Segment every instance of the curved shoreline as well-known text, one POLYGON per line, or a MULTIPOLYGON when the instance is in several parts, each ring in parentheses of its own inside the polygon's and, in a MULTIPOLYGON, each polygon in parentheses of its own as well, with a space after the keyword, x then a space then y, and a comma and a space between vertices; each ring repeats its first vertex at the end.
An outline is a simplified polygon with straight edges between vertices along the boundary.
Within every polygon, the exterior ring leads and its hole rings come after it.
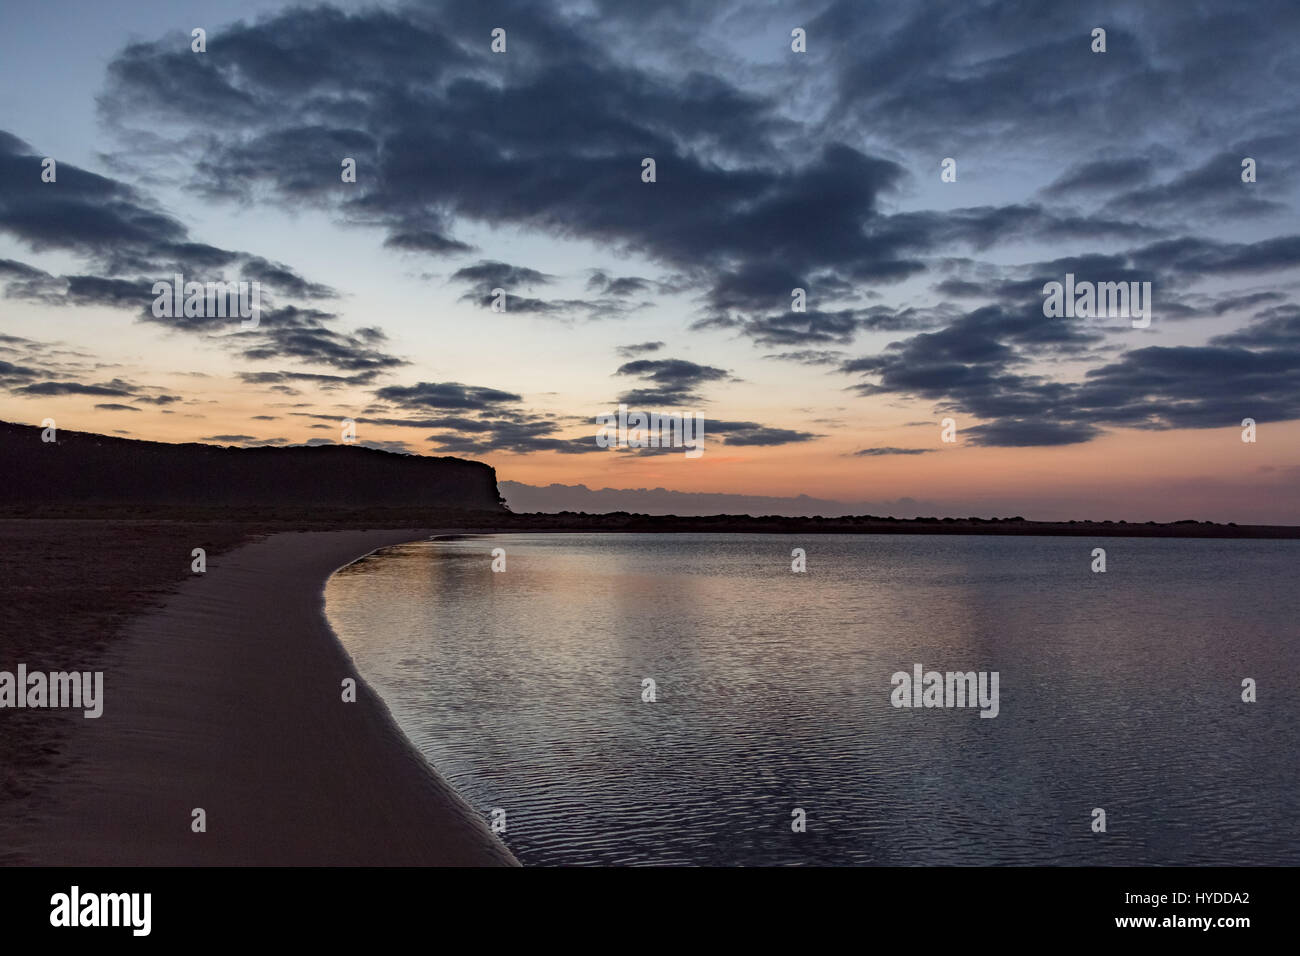
POLYGON ((427 537, 443 529, 394 531, 283 532, 257 540, 209 560, 207 572, 187 580, 160 606, 134 620, 104 662, 104 716, 79 723, 52 798, 27 830, 20 856, 37 865, 518 865, 507 848, 402 734, 384 702, 364 681, 324 616, 324 589, 332 573, 381 548, 427 537), (356 703, 342 702, 342 680, 356 678, 356 703), (206 812, 206 833, 190 829, 195 807, 206 812))

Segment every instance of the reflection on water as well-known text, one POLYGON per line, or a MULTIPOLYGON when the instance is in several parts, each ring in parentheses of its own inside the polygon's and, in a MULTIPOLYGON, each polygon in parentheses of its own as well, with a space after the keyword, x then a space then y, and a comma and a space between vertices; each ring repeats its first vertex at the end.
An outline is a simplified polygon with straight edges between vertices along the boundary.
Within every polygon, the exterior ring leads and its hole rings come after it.
POLYGON ((328 616, 365 679, 383 696, 410 739, 486 818, 493 807, 507 810, 505 841, 525 864, 983 864, 1300 864, 1300 801, 1296 790, 1300 671, 1300 589, 1294 587, 1298 542, 1016 537, 534 534, 422 542, 389 549, 335 574, 326 591, 328 616), (1000 672, 1000 713, 982 720, 977 709, 901 709, 890 706, 892 673, 924 669, 1000 672), (1091 548, 1106 547, 1108 573, 1091 573, 1091 548), (1258 681, 1259 703, 1241 703, 1244 677, 1258 681), (790 572, 794 547, 807 549, 807 574, 790 572), (489 570, 495 546, 507 551, 507 572, 489 570), (1107 833, 1090 831, 1096 807, 1106 809, 1107 833), (807 832, 791 832, 793 809, 807 812, 807 832), (656 681, 657 702, 642 702, 644 678, 656 681))

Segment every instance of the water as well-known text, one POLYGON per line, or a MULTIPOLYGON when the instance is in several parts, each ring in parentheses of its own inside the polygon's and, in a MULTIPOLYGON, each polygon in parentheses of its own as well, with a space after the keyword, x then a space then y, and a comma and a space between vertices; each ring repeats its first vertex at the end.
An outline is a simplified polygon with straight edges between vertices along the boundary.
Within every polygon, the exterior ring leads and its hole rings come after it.
POLYGON ((326 591, 328 617, 367 681, 383 696, 411 741, 486 819, 494 807, 506 809, 506 842, 524 864, 1300 864, 1297 732, 1300 728, 1300 588, 1295 587, 1300 542, 945 536, 530 534, 413 543, 385 550, 334 575, 326 591), (937 671, 998 671, 999 715, 981 719, 978 709, 908 709, 891 707, 891 675, 919 664, 937 671), (807 549, 807 574, 790 572, 794 547, 807 549), (1242 679, 1258 682, 1258 703, 1242 703, 1242 679), (1107 549, 1107 574, 1090 571, 1096 546, 1107 549), (496 546, 507 551, 507 572, 489 570, 496 546), (656 681, 657 701, 642 702, 643 678, 656 681), (1106 833, 1093 833, 1094 808, 1105 809, 1106 833), (791 830, 795 808, 806 811, 806 833, 791 830))

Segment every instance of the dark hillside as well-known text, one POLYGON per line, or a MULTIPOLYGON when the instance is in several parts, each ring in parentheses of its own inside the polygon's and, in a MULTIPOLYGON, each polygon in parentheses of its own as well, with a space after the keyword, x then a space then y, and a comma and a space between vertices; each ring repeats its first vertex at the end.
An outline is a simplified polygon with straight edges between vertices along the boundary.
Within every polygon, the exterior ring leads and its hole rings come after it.
POLYGON ((40 427, 0 422, 0 505, 131 505, 222 507, 362 508, 379 507, 504 511, 497 493, 495 470, 486 464, 450 457, 409 456, 352 445, 238 448, 195 443, 175 444, 128 439, 58 429, 56 442, 42 442, 40 427))

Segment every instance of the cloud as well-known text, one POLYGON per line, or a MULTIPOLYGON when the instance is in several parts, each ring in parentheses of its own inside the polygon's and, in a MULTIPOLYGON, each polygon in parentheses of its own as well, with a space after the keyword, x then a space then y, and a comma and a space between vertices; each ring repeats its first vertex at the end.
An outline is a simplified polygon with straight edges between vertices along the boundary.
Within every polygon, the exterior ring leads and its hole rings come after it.
POLYGON ((703 384, 731 379, 730 373, 722 369, 679 359, 638 359, 621 365, 614 374, 641 378, 649 387, 633 389, 622 394, 617 401, 630 405, 643 406, 698 404, 703 400, 695 390, 703 384))
POLYGON ((548 434, 552 429, 549 423, 540 421, 518 422, 497 421, 490 423, 491 427, 486 431, 476 435, 454 434, 438 434, 429 436, 427 440, 435 445, 439 451, 455 454, 483 454, 499 452, 526 454, 549 452, 570 455, 608 451, 596 445, 594 433, 576 438, 562 438, 548 434))
POLYGON ((441 256, 456 255, 475 251, 475 247, 432 230, 416 230, 418 231, 395 232, 386 237, 384 246, 404 251, 421 252, 441 256))
MULTIPOLYGON (((820 72, 831 77, 816 103, 833 130, 863 129, 873 138, 942 156, 995 156, 1008 141, 1025 153, 1044 152, 1068 143, 1068 152, 1115 142, 1115 117, 1123 117, 1127 157, 1147 155, 1152 143, 1178 150, 1185 144, 1275 141, 1280 132, 1295 138, 1296 118, 1281 101, 1252 107, 1251 91, 1275 88, 1277 75, 1287 75, 1300 13, 1288 0, 1262 0, 1245 14, 1221 4, 1162 7, 1158 17, 1131 5, 1070 0, 1047 5, 1025 0, 959 6, 928 0, 902 6, 856 0, 834 0, 805 22, 809 37, 818 39, 820 72), (1096 24, 1107 29, 1107 53, 1092 53, 1090 30, 1096 24)), ((1110 171, 1133 176, 1135 171, 1113 166, 1110 171)))
POLYGON ((568 422, 549 416, 530 412, 522 407, 523 396, 502 389, 451 382, 441 383, 420 382, 413 385, 396 385, 377 388, 372 392, 380 404, 374 411, 383 411, 394 407, 407 415, 372 414, 356 418, 357 425, 410 428, 437 431, 424 439, 441 453, 477 455, 495 453, 527 454, 541 452, 556 452, 562 454, 583 454, 602 450, 594 443, 595 429, 580 437, 564 437, 559 434, 568 422), (431 411, 443 414, 418 414, 431 411))
POLYGON ((1258 191, 1241 181, 1242 159, 1248 146, 1236 150, 1217 153, 1195 168, 1181 172, 1166 182, 1159 184, 1145 184, 1117 195, 1108 202, 1108 208, 1149 216, 1158 215, 1167 218, 1184 218, 1210 216, 1230 216, 1236 219, 1279 212, 1285 208, 1280 203, 1263 198, 1258 191))
MULTIPOLYGON (((572 10, 505 5, 529 42, 511 52, 511 72, 485 74, 483 48, 465 39, 491 27, 491 15, 452 4, 347 13, 327 7, 296 8, 222 29, 223 57, 197 60, 170 40, 133 44, 113 59, 103 110, 117 124, 154 114, 205 132, 201 155, 184 139, 148 139, 143 152, 196 154, 194 187, 223 196, 320 205, 359 225, 386 228, 388 246, 440 254, 468 251, 454 229, 473 222, 592 243, 659 262, 705 293, 705 308, 695 328, 736 328, 762 345, 847 344, 860 331, 934 328, 933 316, 859 312, 842 299, 928 270, 926 257, 958 244, 984 249, 1008 240, 1158 237, 1164 230, 1123 207, 1109 217, 1028 203, 892 213, 886 206, 913 174, 903 163, 858 149, 863 126, 898 142, 949 142, 963 130, 979 141, 993 124, 1017 129, 1027 144, 1043 143, 1042 116, 1078 135, 1077 126, 1106 128, 1117 107, 1131 115, 1136 91, 1159 77, 1203 86, 1199 62, 1183 51, 1163 75, 1137 38, 1152 34, 1186 41, 1205 20, 1193 14, 1138 26, 1116 10, 1104 83, 1074 13, 1003 4, 955 11, 930 2, 902 10, 835 2, 806 10, 830 86, 823 108, 843 121, 794 123, 783 106, 799 77, 788 72, 743 90, 727 80, 713 57, 683 75, 656 69, 619 47, 620 23, 650 30, 645 43, 696 48, 690 32, 621 4, 603 5, 611 25, 572 10), (784 308, 795 286, 817 297, 809 319, 796 321, 784 308), (363 172, 352 190, 337 190, 338 155, 353 155, 363 172), (661 174, 653 185, 639 182, 640 162, 654 156, 661 174), (1024 91, 1024 75, 1052 75, 1055 82, 1024 91), (297 118, 287 129, 277 119, 286 112, 297 118), (540 37, 568 37, 552 47, 540 37), (1008 32, 1008 17, 1025 28, 1008 32)), ((665 290, 656 280, 592 270, 587 287, 602 298, 549 300, 521 293, 555 279, 534 269, 484 258, 452 273, 468 300, 487 305, 491 288, 505 288, 507 313, 558 318, 609 318, 627 314, 620 300, 665 290)), ((1101 189, 1155 189, 1156 164, 1138 145, 1132 154, 1081 159, 1044 191, 1052 201, 1101 189)), ((1218 180, 1220 156, 1166 182, 1174 201, 1218 180)), ((1262 64, 1234 46, 1225 54, 1254 76, 1266 76, 1262 64)), ((1134 192, 1131 205, 1155 214, 1169 202, 1134 192)), ((1285 47, 1251 25, 1252 30, 1271 58, 1285 57, 1285 47)), ((719 20, 719 12, 686 3, 698 27, 719 20)))
MULTIPOLYGON (((460 299, 509 314, 531 315, 568 320, 579 317, 589 320, 620 318, 645 307, 644 303, 635 306, 626 301, 628 286, 622 284, 624 280, 611 280, 605 277, 604 286, 610 292, 595 299, 557 299, 551 300, 519 295, 510 290, 553 284, 557 278, 533 269, 497 261, 484 260, 474 265, 461 268, 451 275, 451 281, 470 286, 460 299)), ((633 280, 638 283, 646 280, 633 280)))
POLYGON ((790 312, 744 320, 739 323, 744 333, 758 345, 769 346, 801 346, 851 343, 862 323, 857 312, 853 310, 844 310, 836 312, 809 311, 800 313, 790 312))
POLYGON ((621 357, 632 358, 644 354, 652 353, 661 350, 666 344, 661 341, 653 341, 623 346, 619 346, 616 351, 621 357))
POLYGON ((977 445, 1009 447, 1050 446, 1075 444, 1089 441, 1101 433, 1100 429, 1086 423, 1056 422, 1034 420, 1006 419, 992 423, 973 426, 965 431, 968 442, 977 445))
POLYGON ((192 279, 202 276, 215 280, 225 271, 239 271, 239 279, 264 281, 272 290, 299 297, 325 298, 335 294, 328 287, 307 281, 288 267, 249 253, 224 250, 191 240, 187 228, 136 188, 65 162, 57 163, 55 183, 41 182, 42 158, 28 144, 0 130, 0 233, 7 233, 35 252, 64 251, 91 262, 98 274, 64 276, 62 291, 49 273, 6 259, 0 277, 22 281, 8 292, 53 302, 63 297, 71 304, 133 305, 140 307, 152 302, 151 280, 139 277, 145 273, 167 280, 177 271, 192 279))
POLYGON ((614 277, 600 270, 593 270, 587 282, 587 289, 607 296, 620 297, 648 294, 658 291, 663 292, 672 291, 672 286, 644 278, 634 276, 614 277))
POLYGON ((32 379, 43 374, 40 370, 27 366, 22 366, 6 361, 0 360, 0 381, 7 384, 32 379))
POLYGON ((375 396, 381 400, 409 409, 461 409, 481 411, 495 408, 502 405, 519 402, 523 399, 517 394, 498 389, 463 385, 459 383, 430 383, 422 382, 412 386, 385 386, 374 391, 375 396))
MULTIPOLYGON (((194 186, 236 197, 269 196, 296 207, 307 201, 334 210, 352 223, 387 227, 389 245, 443 252, 458 250, 447 224, 479 222, 590 242, 655 260, 711 290, 712 310, 755 305, 754 293, 737 289, 737 277, 752 284, 765 274, 787 302, 794 277, 817 277, 827 290, 865 281, 894 282, 927 268, 914 254, 956 241, 991 242, 1001 234, 1062 225, 1043 211, 981 209, 931 216, 886 214, 879 200, 900 187, 907 174, 903 166, 835 141, 783 152, 781 138, 794 129, 775 96, 746 93, 715 74, 696 72, 677 77, 625 61, 575 15, 511 4, 513 18, 528 25, 529 48, 513 55, 508 76, 483 76, 481 51, 466 49, 462 26, 490 18, 449 5, 432 12, 414 8, 346 14, 327 8, 286 10, 256 25, 236 24, 222 31, 223 56, 197 66, 169 42, 135 44, 114 59, 105 111, 117 122, 154 112, 207 130, 212 122, 230 134, 207 137, 194 186), (336 187, 337 169, 322 160, 346 149, 366 172, 343 194, 336 187), (640 183, 641 159, 652 154, 661 172, 655 184, 640 183), (290 81, 276 63, 313 63, 290 81), (422 62, 395 83, 392 62, 422 62), (290 130, 271 122, 286 111, 300 118, 290 130), (569 38, 553 47, 539 45, 543 35, 569 38), (428 62, 436 49, 447 52, 436 64, 428 62)), ((605 318, 624 314, 614 301, 548 300, 519 294, 554 278, 533 270, 485 258, 452 274, 481 303, 492 287, 508 290, 507 313, 605 318)), ((587 286, 609 300, 665 291, 662 282, 594 270, 587 286)), ((169 155, 186 143, 157 139, 154 148, 169 155)))
POLYGON ((706 422, 706 432, 715 435, 721 434, 724 438, 724 443, 729 446, 774 446, 809 442, 821 436, 810 432, 765 426, 753 422, 721 421, 711 421, 706 422))
POLYGON ((489 294, 492 288, 501 287, 508 290, 514 288, 531 288, 552 283, 555 277, 540 272, 531 268, 511 265, 503 262, 488 260, 483 260, 471 266, 462 267, 452 274, 451 280, 473 285, 480 294, 489 294))
POLYGON ((768 355, 764 356, 765 359, 784 361, 813 366, 838 366, 843 360, 843 352, 835 350, 809 350, 805 349, 768 355))
POLYGON ((152 313, 155 281, 174 282, 178 273, 187 282, 247 282, 265 286, 259 332, 218 340, 226 347, 241 348, 244 358, 286 360, 373 374, 402 366, 406 361, 376 348, 383 335, 353 336, 326 327, 336 317, 323 311, 285 304, 275 308, 274 296, 311 300, 335 298, 332 288, 306 279, 287 266, 248 252, 224 250, 192 240, 186 227, 135 188, 68 163, 58 163, 55 183, 40 182, 40 157, 13 135, 0 132, 0 229, 36 252, 66 252, 90 262, 96 272, 57 275, 13 259, 0 260, 0 277, 7 297, 37 302, 49 306, 100 306, 132 310, 139 320, 199 334, 230 329, 230 318, 213 316, 159 318, 152 313))
MULTIPOLYGON (((935 306, 923 308, 916 307, 896 308, 875 305, 864 309, 847 309, 830 312, 811 309, 805 312, 787 312, 759 317, 727 320, 716 319, 699 321, 695 327, 735 327, 756 345, 782 347, 828 345, 849 345, 861 331, 904 331, 936 328, 961 313, 946 302, 935 306)), ((805 348, 790 354, 805 356, 812 353, 805 348)))
POLYGON ((248 384, 265 385, 288 394, 298 394, 291 388, 284 384, 293 381, 311 383, 323 388, 332 389, 354 385, 366 385, 372 383, 378 375, 376 370, 371 369, 348 375, 283 371, 253 372, 245 371, 237 372, 237 377, 248 384))
POLYGON ((1074 165, 1043 191, 1050 196, 1063 196, 1080 193, 1111 192, 1127 186, 1132 187, 1148 182, 1154 176, 1155 164, 1151 158, 1143 156, 1094 160, 1074 165))
POLYGON ((127 383, 116 379, 108 383, 86 384, 71 382, 55 382, 51 381, 28 384, 12 389, 16 394, 47 396, 77 395, 131 397, 134 389, 127 383))
POLYGON ((854 456, 878 457, 885 456, 909 456, 932 453, 938 449, 932 448, 904 448, 886 446, 862 449, 853 453, 854 456))
POLYGON ((327 366, 349 372, 373 372, 397 368, 409 364, 406 360, 372 347, 387 338, 376 329, 363 329, 351 335, 328 328, 320 318, 295 309, 276 310, 252 333, 241 333, 240 342, 250 340, 255 343, 241 351, 242 357, 252 360, 276 360, 291 359, 311 364, 327 366))
MULTIPOLYGON (((646 6, 599 0, 585 5, 432 3, 346 12, 327 6, 289 8, 220 29, 221 56, 194 57, 174 35, 131 44, 112 58, 101 111, 142 170, 183 169, 197 196, 323 211, 338 223, 380 232, 388 250, 442 256, 481 255, 462 237, 501 233, 510 241, 451 272, 454 293, 486 307, 492 288, 505 288, 507 314, 566 321, 629 317, 652 297, 689 292, 698 310, 683 320, 692 333, 731 332, 779 359, 850 374, 857 395, 921 401, 962 418, 965 441, 988 445, 1058 445, 1088 441, 1110 428, 1206 427, 1248 405, 1257 417, 1295 415, 1293 313, 1276 273, 1300 268, 1300 236, 1265 232, 1298 166, 1291 147, 1300 131, 1289 86, 1300 11, 1292 1, 1260 0, 1246 12, 1189 4, 1154 17, 1122 4, 945 3, 826 0, 771 14, 681 0, 646 6), (1152 281, 1157 327, 1147 334, 1041 316, 1042 285, 1069 272, 1090 281, 1152 281), (517 238, 632 258, 636 275, 584 269, 587 297, 550 296, 562 278, 499 259, 517 238), (808 26, 811 70, 745 46, 786 18, 808 26), (1166 323, 1257 311, 1254 320, 1198 346, 1184 323, 1176 347, 1158 338, 1166 323), (934 209, 938 156, 957 155, 962 177, 934 209), (493 59, 483 38, 504 17, 511 22, 511 55, 493 59), (1108 54, 1090 53, 1088 30, 1100 18, 1108 26, 1108 54), (339 189, 338 160, 357 158, 358 182, 339 189), (1259 158, 1261 182, 1240 183, 1241 156, 1259 158), (807 291, 808 312, 791 312, 791 289, 807 291), (640 181, 644 157, 656 159, 657 182, 640 181), (1007 190, 1024 173, 1023 196, 1007 190)), ((407 363, 375 327, 345 331, 336 315, 310 307, 334 291, 254 254, 206 245, 139 188, 62 163, 58 191, 39 184, 37 152, 11 135, 1 138, 0 229, 37 252, 68 252, 88 263, 62 275, 0 259, 7 296, 37 301, 144 309, 147 278, 160 270, 261 276, 277 294, 259 330, 218 340, 246 363, 282 363, 270 371, 240 370, 242 381, 293 394, 295 385, 370 387, 381 419, 438 422, 452 448, 569 450, 562 421, 527 411, 517 393, 448 383, 376 386, 407 363)), ((702 403, 710 385, 733 380, 716 365, 661 358, 662 342, 619 347, 624 402, 651 407, 702 403)), ((8 351, 0 380, 13 388, 97 381, 112 372, 48 368, 8 351)), ((790 439, 777 428, 733 422, 732 443, 790 439)), ((173 323, 185 332, 211 334, 210 323, 173 323)))
POLYGON ((1221 315, 1231 311, 1244 310, 1268 302, 1283 302, 1287 299, 1284 294, 1276 292, 1259 292, 1255 293, 1232 296, 1218 300, 1212 307, 1211 311, 1216 315, 1221 315))
POLYGON ((977 423, 960 429, 966 440, 975 445, 1024 447, 1075 444, 1092 440, 1107 428, 1164 429, 1225 427, 1238 424, 1244 416, 1270 422, 1300 418, 1300 309, 1277 307, 1266 310, 1244 329, 1216 336, 1203 346, 1150 346, 1129 350, 1112 362, 1087 369, 1081 381, 1055 381, 1027 370, 1032 354, 1071 355, 1097 338, 1074 323, 1046 321, 1031 308, 1011 312, 992 306, 973 311, 949 328, 891 344, 881 354, 845 361, 840 370, 876 379, 853 387, 863 395, 899 394, 932 400, 941 411, 972 416, 977 423))

